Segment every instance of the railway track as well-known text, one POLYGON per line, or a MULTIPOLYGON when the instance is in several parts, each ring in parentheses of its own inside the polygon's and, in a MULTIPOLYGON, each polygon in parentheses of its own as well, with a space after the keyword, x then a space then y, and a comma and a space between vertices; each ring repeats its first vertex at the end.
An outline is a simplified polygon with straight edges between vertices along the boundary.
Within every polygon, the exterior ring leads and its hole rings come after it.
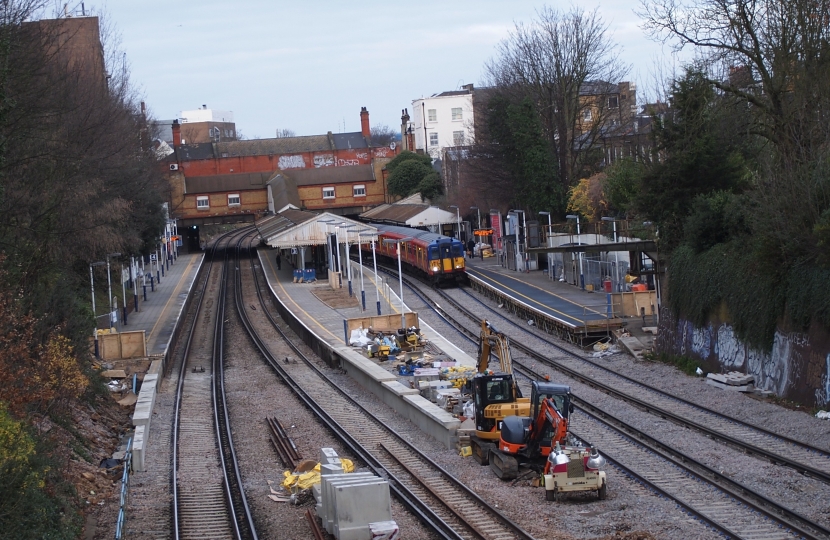
MULTIPOLYGON (((729 479, 720 473, 631 426, 601 408, 574 396, 574 404, 590 415, 590 421, 572 427, 571 432, 585 441, 603 441, 598 446, 612 461, 629 475, 663 495, 672 498, 689 513, 696 516, 724 534, 736 538, 830 538, 829 529, 729 479)), ((591 366, 624 380, 625 385, 598 380, 596 374, 586 375, 584 367, 570 365, 585 361, 569 351, 524 329, 482 303, 492 314, 539 341, 513 338, 511 345, 535 360, 592 387, 600 389, 618 399, 622 399, 654 414, 696 429, 695 421, 686 419, 680 411, 672 412, 634 395, 641 388, 655 393, 659 403, 676 401, 698 415, 723 415, 670 396, 589 362, 591 366), (539 342, 563 352, 564 359, 550 359, 539 353, 539 342), (624 385, 629 392, 620 390, 624 385)), ((456 319, 422 291, 420 286, 405 278, 407 286, 447 322, 473 343, 478 343, 477 325, 481 319, 443 291, 430 288, 476 325, 476 331, 456 319)), ((718 437, 701 430, 714 438, 730 438, 728 442, 748 453, 769 456, 766 451, 752 444, 746 444, 727 433, 716 433, 718 437)), ((785 463, 800 472, 815 469, 811 464, 800 463, 776 454, 772 462, 785 463)), ((754 438, 777 437, 763 429, 726 417, 722 422, 736 422, 748 430, 756 429, 754 438)), ((544 376, 514 360, 514 369, 531 379, 539 379, 544 376)), ((397 277, 395 270, 383 270, 397 277)), ((480 301, 465 291, 472 300, 480 301)), ((499 321, 502 331, 506 326, 499 321)))
POLYGON ((232 233, 217 240, 210 254, 210 261, 202 281, 196 311, 187 339, 178 377, 172 446, 173 534, 175 539, 257 539, 256 530, 246 501, 236 460, 224 396, 223 377, 223 344, 226 284, 228 269, 227 246, 241 233, 232 233))
POLYGON ((373 415, 343 391, 321 371, 283 331, 272 313, 273 307, 262 290, 261 271, 250 256, 252 251, 249 245, 247 250, 240 249, 235 302, 244 326, 264 358, 276 373, 343 443, 372 470, 389 481, 391 491, 406 507, 442 538, 455 539, 490 539, 494 540, 527 539, 533 538, 517 524, 509 519, 387 426, 383 419, 373 415), (256 330, 252 317, 267 317, 267 322, 293 350, 300 361, 287 363, 278 361, 271 353, 263 338, 256 330), (259 309, 245 309, 255 300, 243 298, 241 293, 244 268, 243 257, 247 259, 256 292, 259 309))

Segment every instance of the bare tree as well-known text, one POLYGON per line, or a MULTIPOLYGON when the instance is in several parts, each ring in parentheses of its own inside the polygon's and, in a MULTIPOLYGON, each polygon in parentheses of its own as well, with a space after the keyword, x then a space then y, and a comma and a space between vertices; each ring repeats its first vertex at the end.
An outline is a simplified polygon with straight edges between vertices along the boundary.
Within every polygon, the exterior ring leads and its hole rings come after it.
POLYGON ((623 103, 609 103, 605 96, 614 91, 614 85, 628 74, 629 68, 621 63, 616 52, 618 46, 610 40, 607 26, 595 10, 587 12, 575 7, 566 13, 544 6, 530 24, 517 23, 509 37, 499 44, 496 55, 485 67, 489 83, 517 101, 527 97, 532 100, 541 118, 545 135, 552 146, 557 163, 559 180, 566 189, 574 184, 578 176, 591 172, 590 162, 595 159, 587 150, 594 148, 600 136, 610 126, 612 117, 620 113, 623 103))
POLYGON ((751 213, 758 229, 776 237, 782 251, 817 249, 810 245, 813 226, 830 207, 830 184, 826 180, 827 141, 830 137, 830 23, 830 0, 700 0, 690 5, 682 5, 676 0, 642 0, 640 13, 646 30, 656 39, 671 43, 677 49, 691 47, 695 49, 702 69, 713 86, 742 105, 749 118, 746 134, 757 138, 766 150, 758 153, 761 168, 756 175, 755 199, 761 210, 751 213))
POLYGON ((397 133, 386 125, 379 125, 371 126, 370 133, 370 138, 372 146, 387 146, 395 140, 397 133))
POLYGON ((297 137, 296 132, 290 129, 285 128, 279 129, 279 127, 276 131, 276 133, 275 137, 278 138, 282 138, 297 137))

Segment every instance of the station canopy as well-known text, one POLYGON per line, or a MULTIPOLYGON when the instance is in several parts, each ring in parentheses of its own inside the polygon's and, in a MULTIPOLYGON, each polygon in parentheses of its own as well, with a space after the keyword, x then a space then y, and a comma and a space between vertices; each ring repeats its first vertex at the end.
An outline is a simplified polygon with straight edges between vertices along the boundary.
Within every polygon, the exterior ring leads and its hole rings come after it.
POLYGON ((456 224, 458 220, 457 214, 430 205, 413 202, 413 196, 392 204, 383 204, 359 215, 363 220, 400 226, 417 227, 435 227, 446 224, 456 224))
POLYGON ((300 210, 292 205, 288 205, 277 213, 258 220, 255 224, 264 242, 269 246, 275 248, 288 248, 321 245, 326 245, 328 236, 338 231, 340 238, 340 242, 347 242, 351 244, 357 244, 361 239, 364 243, 373 240, 377 241, 377 229, 371 225, 326 212, 318 214, 300 210), (358 233, 362 233, 366 236, 359 239, 358 233))

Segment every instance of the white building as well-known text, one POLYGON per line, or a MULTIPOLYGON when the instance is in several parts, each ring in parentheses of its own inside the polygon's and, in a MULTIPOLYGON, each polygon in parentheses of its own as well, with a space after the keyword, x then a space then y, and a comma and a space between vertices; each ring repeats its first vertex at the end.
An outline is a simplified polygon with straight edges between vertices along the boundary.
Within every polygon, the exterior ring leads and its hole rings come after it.
POLYGON ((424 151, 426 141, 426 149, 433 159, 441 158, 443 149, 447 147, 470 145, 474 141, 473 92, 473 84, 463 85, 463 90, 443 92, 430 97, 413 100, 413 107, 411 115, 410 125, 415 141, 415 149, 424 151))
POLYGON ((234 123, 233 111, 224 111, 209 109, 204 104, 201 108, 194 110, 182 110, 179 118, 181 123, 215 122, 234 123))

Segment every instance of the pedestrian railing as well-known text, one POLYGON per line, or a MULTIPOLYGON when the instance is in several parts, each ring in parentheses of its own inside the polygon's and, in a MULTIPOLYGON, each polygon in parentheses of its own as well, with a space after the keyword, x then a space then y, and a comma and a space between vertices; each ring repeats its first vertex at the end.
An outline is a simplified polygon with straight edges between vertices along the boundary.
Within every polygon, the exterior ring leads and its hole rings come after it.
POLYGON ((132 457, 132 436, 128 440, 123 463, 124 467, 123 470, 121 483, 120 504, 116 527, 115 539, 120 540, 124 538, 125 532, 125 526, 127 517, 126 510, 128 500, 128 496, 132 457))

